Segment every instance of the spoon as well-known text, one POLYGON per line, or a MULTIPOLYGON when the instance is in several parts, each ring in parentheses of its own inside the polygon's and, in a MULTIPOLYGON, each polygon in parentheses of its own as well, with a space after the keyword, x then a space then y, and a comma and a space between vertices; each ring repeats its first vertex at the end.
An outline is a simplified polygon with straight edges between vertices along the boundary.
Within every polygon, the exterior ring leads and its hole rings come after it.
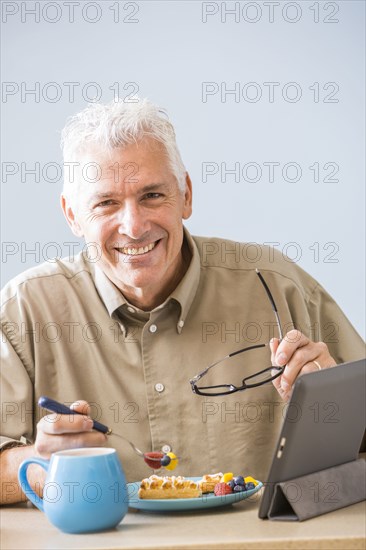
MULTIPOLYGON (((112 429, 97 421, 98 420, 93 420, 93 429, 101 432, 107 435, 114 435, 123 439, 130 444, 135 453, 142 457, 149 466, 154 469, 158 469, 162 466, 165 466, 174 461, 177 463, 178 458, 172 458, 163 453, 159 452, 144 453, 139 449, 130 441, 122 435, 112 432, 112 429)), ((85 414, 74 410, 46 396, 41 396, 38 401, 39 406, 51 412, 61 414, 76 415, 85 414)))

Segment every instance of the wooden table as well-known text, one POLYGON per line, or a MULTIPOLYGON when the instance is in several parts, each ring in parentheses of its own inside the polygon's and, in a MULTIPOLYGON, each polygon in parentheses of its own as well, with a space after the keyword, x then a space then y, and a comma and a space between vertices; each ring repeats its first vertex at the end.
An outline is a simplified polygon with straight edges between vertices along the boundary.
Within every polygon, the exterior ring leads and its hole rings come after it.
POLYGON ((366 550, 366 510, 364 502, 303 522, 277 522, 260 520, 257 516, 259 499, 255 501, 243 501, 234 505, 205 511, 158 513, 130 510, 117 529, 95 534, 74 535, 64 534, 51 525, 43 513, 26 505, 16 505, 1 508, 1 542, 0 546, 2 550, 21 549, 47 550, 56 549, 123 549, 136 550, 140 549, 157 550, 169 549, 178 550, 187 549, 191 550, 284 549, 338 549, 345 550, 358 549, 366 550))

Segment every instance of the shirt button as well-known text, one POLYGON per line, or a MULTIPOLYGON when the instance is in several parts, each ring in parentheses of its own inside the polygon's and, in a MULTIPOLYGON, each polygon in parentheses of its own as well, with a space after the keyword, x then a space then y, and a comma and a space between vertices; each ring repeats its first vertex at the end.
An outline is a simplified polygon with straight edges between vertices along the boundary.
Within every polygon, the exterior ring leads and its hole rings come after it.
POLYGON ((161 450, 162 450, 163 453, 166 453, 171 452, 171 446, 168 445, 168 444, 164 444, 166 445, 163 445, 161 450))
POLYGON ((155 324, 151 324, 153 325, 150 325, 149 330, 151 333, 155 333, 157 330, 157 326, 155 324))
POLYGON ((129 306, 128 305, 127 310, 131 313, 135 313, 135 309, 133 307, 129 306))
POLYGON ((162 383, 156 383, 155 386, 154 385, 156 391, 160 393, 164 391, 165 387, 162 383))

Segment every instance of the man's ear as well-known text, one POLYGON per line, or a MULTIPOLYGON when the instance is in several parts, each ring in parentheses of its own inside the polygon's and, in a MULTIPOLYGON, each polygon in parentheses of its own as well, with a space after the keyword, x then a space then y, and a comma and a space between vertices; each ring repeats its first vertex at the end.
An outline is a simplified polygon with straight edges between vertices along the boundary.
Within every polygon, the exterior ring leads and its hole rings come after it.
POLYGON ((75 211, 71 204, 70 200, 64 195, 62 193, 61 198, 61 207, 66 218, 67 222, 75 236, 79 237, 83 237, 83 232, 81 227, 76 218, 75 211))
POLYGON ((184 194, 184 204, 182 217, 183 219, 187 219, 191 216, 192 212, 192 183, 189 175, 187 171, 186 173, 186 188, 184 194))

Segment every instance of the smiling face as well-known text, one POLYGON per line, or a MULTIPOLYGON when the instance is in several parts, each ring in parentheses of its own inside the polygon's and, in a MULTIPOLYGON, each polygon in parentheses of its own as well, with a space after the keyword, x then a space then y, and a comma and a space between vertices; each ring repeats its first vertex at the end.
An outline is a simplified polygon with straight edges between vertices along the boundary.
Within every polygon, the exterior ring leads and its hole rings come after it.
POLYGON ((62 195, 61 202, 65 216, 75 235, 85 238, 86 243, 96 243, 100 250, 99 265, 107 276, 122 292, 127 299, 136 306, 146 310, 157 306, 173 291, 185 273, 187 266, 182 253, 183 235, 182 219, 187 219, 192 213, 192 195, 190 178, 186 176, 186 190, 182 193, 169 165, 164 147, 156 141, 146 138, 136 144, 114 149, 111 154, 103 156, 90 149, 79 160, 81 166, 91 163, 98 163, 100 170, 98 181, 90 183, 94 178, 89 174, 88 181, 80 180, 73 201, 62 195))

